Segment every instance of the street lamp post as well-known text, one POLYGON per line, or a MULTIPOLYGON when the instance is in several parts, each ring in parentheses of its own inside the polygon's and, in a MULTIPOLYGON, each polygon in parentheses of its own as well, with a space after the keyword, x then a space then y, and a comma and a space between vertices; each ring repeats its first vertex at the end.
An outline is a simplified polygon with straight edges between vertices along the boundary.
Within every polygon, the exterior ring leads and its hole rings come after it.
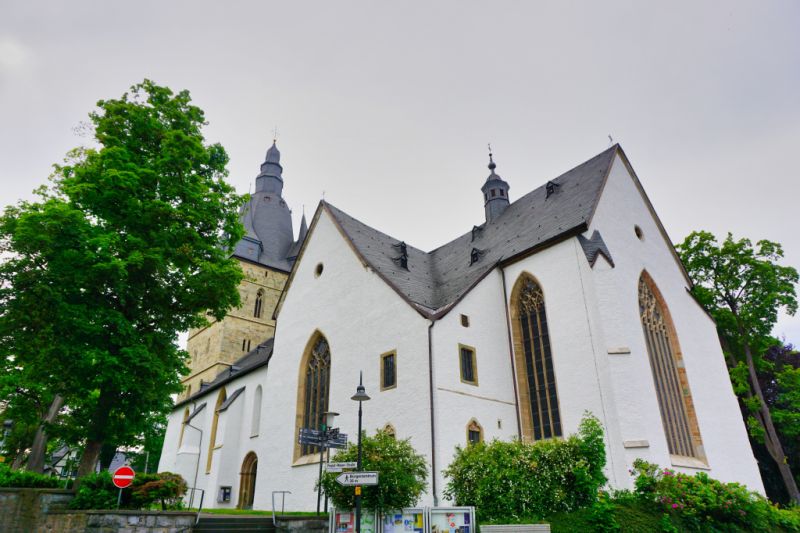
MULTIPOLYGON (((323 455, 326 448, 329 450, 328 441, 331 436, 333 422, 334 418, 340 413, 329 411, 323 413, 323 421, 320 428, 321 434, 320 454, 319 467, 317 514, 320 514, 321 491, 322 491, 321 481, 323 469, 323 455)), ((327 493, 326 495, 326 512, 327 510, 327 493)))
MULTIPOLYGON (((358 437, 357 466, 356 471, 359 472, 362 470, 362 402, 370 400, 370 398, 366 393, 363 384, 363 372, 361 372, 359 384, 355 395, 350 398, 354 401, 358 401, 359 406, 358 415, 358 437)), ((355 529, 355 533, 360 533, 361 517, 361 486, 355 486, 355 493, 356 519, 355 529)))

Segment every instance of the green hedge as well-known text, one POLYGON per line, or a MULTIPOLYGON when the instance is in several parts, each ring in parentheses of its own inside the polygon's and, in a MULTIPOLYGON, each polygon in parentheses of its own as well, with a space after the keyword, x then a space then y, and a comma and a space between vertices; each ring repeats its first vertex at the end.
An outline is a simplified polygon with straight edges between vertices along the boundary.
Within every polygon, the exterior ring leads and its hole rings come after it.
POLYGON ((0 487, 33 488, 59 488, 59 479, 52 476, 39 474, 25 470, 17 469, 12 469, 4 463, 0 463, 0 487))
POLYGON ((465 448, 457 448, 455 458, 445 471, 448 481, 444 495, 459 505, 474 505, 481 523, 496 521, 502 523, 537 520, 554 513, 571 511, 593 504, 597 499, 598 491, 606 482, 603 470, 606 460, 602 426, 595 417, 587 413, 581 422, 578 433, 565 439, 555 439, 533 443, 495 441, 470 445, 465 448))

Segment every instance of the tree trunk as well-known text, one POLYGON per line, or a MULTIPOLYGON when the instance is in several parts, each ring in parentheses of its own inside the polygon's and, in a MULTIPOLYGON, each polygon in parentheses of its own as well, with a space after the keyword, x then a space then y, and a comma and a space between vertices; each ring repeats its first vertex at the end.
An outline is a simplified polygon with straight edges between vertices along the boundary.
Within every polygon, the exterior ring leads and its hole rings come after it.
POLYGON ((84 448, 84 451, 79 464, 77 472, 77 483, 83 477, 94 472, 98 462, 103 443, 95 440, 88 440, 84 448))
POLYGON ((36 432, 28 459, 26 469, 32 472, 43 473, 44 469, 45 453, 47 445, 47 435, 45 429, 46 425, 53 423, 65 401, 61 395, 56 394, 42 422, 36 432))
MULTIPOLYGON (((776 463, 790 498, 794 503, 800 505, 800 492, 774 426, 769 408, 764 398, 757 375, 749 343, 745 342, 744 349, 751 385, 759 401, 759 409, 757 419, 765 431, 765 448, 776 463)), ((743 338, 745 333, 740 332, 743 338)))

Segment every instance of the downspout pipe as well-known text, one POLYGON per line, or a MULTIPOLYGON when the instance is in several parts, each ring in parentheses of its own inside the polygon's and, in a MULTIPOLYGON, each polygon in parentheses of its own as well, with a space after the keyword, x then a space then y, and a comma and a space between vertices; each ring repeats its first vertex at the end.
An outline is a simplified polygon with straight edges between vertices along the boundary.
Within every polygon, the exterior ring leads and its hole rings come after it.
POLYGON ((437 481, 436 454, 435 423, 434 396, 433 356, 433 350, 432 331, 436 320, 431 319, 428 328, 428 348, 429 370, 429 389, 430 411, 431 450, 431 459, 432 485, 431 483, 434 506, 438 506, 437 481))
POLYGON ((511 328, 511 321, 508 301, 509 297, 507 290, 505 270, 502 264, 499 265, 502 278, 503 292, 503 297, 506 316, 507 335, 508 341, 510 359, 514 392, 516 416, 517 421, 518 437, 520 441, 522 440, 521 423, 517 382, 513 343, 511 328))

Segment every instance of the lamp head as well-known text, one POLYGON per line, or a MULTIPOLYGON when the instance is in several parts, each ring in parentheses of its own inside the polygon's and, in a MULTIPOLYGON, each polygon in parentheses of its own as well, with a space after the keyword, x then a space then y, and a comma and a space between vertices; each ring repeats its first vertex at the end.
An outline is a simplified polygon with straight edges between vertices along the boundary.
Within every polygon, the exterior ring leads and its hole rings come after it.
POLYGON ((360 380, 359 384, 357 388, 356 394, 351 397, 351 400, 361 402, 370 400, 370 397, 366 394, 365 389, 363 385, 363 371, 360 375, 360 380))

